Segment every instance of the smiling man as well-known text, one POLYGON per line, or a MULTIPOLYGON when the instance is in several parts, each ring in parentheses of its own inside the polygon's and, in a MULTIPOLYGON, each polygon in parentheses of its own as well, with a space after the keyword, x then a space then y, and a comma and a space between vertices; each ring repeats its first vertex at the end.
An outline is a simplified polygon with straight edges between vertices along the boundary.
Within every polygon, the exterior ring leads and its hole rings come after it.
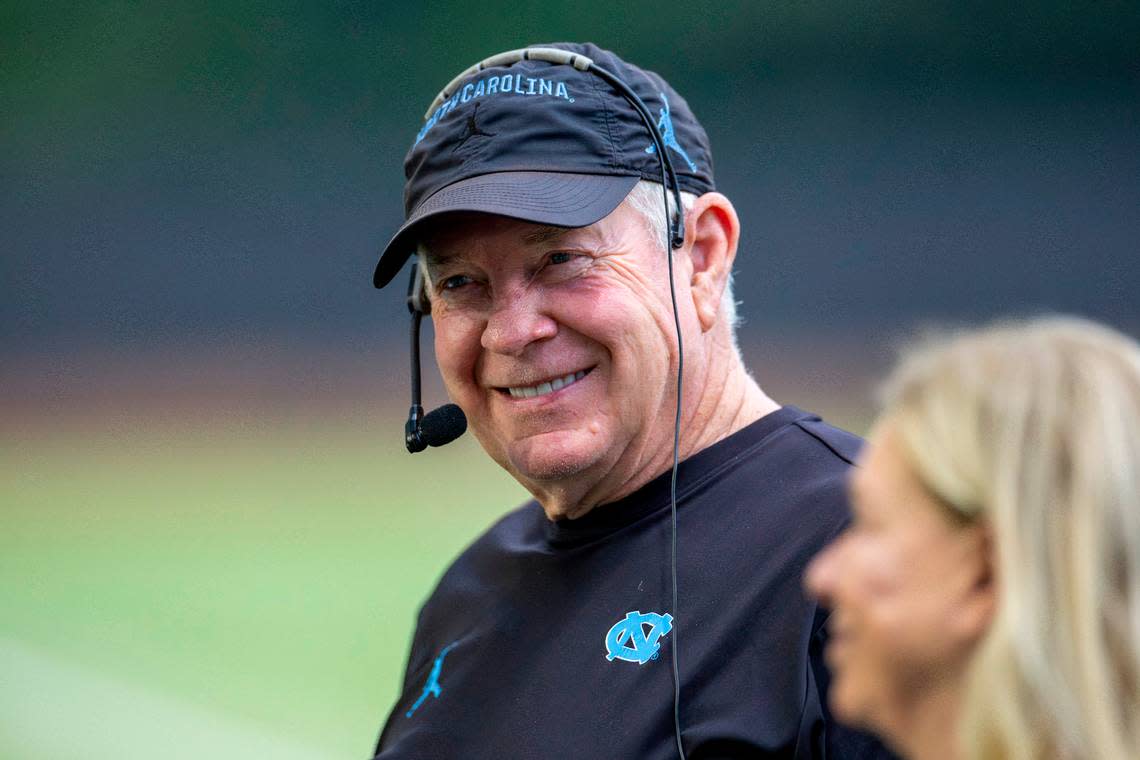
POLYGON ((611 758, 870 757, 881 749, 830 722, 826 712, 822 615, 798 583, 807 562, 847 521, 843 482, 858 440, 797 409, 774 403, 746 371, 736 347, 731 272, 741 230, 734 205, 714 188, 708 139, 684 100, 661 79, 591 45, 561 45, 614 73, 645 101, 677 170, 685 223, 683 245, 668 251, 659 154, 643 117, 606 81, 577 67, 538 60, 491 61, 452 83, 429 115, 406 159, 406 221, 383 252, 374 281, 383 288, 416 251, 435 328, 435 354, 447 389, 488 455, 528 489, 535 499, 502 519, 455 560, 421 610, 399 702, 382 730, 378 758, 566 757, 611 758), (670 485, 678 370, 683 358, 677 499, 677 606, 672 602, 670 485), (683 354, 679 348, 666 264, 672 254, 683 354), (677 662, 680 683, 675 718, 672 663, 677 662))
MULTIPOLYGON (((667 280, 663 276, 663 246, 644 215, 626 201, 597 223, 578 229, 551 228, 497 216, 461 216, 428 226, 423 246, 441 371, 451 396, 467 414, 477 437, 490 455, 532 492, 551 520, 581 517, 596 506, 628 495, 671 465, 677 348, 667 280)), ((745 373, 733 345, 730 323, 717 317, 739 231, 735 213, 725 196, 709 192, 689 208, 690 255, 676 261, 678 276, 692 280, 691 298, 680 304, 690 376, 683 408, 682 456, 696 452, 778 408, 745 373)), ((654 187, 638 191, 651 203, 659 198, 654 187)))

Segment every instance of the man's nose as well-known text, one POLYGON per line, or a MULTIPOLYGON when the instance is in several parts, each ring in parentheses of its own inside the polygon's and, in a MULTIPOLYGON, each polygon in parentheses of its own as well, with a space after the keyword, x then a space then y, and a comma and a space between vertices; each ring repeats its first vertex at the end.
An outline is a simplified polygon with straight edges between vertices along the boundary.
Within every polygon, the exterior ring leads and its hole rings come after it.
POLYGON ((496 298, 481 339, 482 346, 489 351, 510 355, 519 355, 533 342, 553 337, 557 332, 557 324, 543 309, 540 294, 524 289, 520 289, 496 298))

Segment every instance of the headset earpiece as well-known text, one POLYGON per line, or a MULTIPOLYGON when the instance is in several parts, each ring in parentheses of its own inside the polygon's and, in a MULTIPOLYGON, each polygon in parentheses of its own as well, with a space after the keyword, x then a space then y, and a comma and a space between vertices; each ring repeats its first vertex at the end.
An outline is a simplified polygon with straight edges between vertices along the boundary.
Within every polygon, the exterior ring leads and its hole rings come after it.
POLYGON ((413 268, 406 297, 406 304, 409 310, 413 314, 417 312, 423 315, 431 315, 431 303, 426 293, 426 283, 423 276, 423 272, 417 256, 412 257, 413 268))

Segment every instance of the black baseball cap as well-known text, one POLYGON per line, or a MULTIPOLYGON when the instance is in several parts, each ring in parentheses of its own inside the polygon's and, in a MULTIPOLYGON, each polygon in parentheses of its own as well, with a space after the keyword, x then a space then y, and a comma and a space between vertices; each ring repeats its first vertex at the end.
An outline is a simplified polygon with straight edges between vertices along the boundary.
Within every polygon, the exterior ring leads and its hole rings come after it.
MULTIPOLYGON (((376 288, 387 286, 415 249, 417 228, 423 221, 450 212, 484 212, 541 224, 573 228, 594 224, 614 210, 641 179, 661 181, 661 169, 649 132, 635 108, 605 80, 576 66, 532 59, 499 66, 490 58, 487 66, 453 82, 431 108, 405 159, 405 221, 383 250, 373 277, 376 288)), ((659 75, 635 66, 590 43, 557 43, 532 46, 565 50, 587 58, 617 76, 640 97, 652 113, 666 145, 681 190, 699 195, 714 189, 712 161, 707 135, 685 102, 659 75)))

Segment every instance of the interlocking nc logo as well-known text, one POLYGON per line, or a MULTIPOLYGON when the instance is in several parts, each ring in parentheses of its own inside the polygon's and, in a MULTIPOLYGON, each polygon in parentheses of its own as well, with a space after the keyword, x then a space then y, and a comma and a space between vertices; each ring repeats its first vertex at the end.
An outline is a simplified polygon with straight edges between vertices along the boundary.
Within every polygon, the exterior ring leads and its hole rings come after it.
POLYGON ((657 659, 660 647, 660 639, 672 630, 672 618, 670 614, 647 613, 643 614, 638 611, 632 611, 612 626, 606 636, 607 661, 616 659, 641 664, 657 659), (649 626, 648 632, 644 629, 649 626))

